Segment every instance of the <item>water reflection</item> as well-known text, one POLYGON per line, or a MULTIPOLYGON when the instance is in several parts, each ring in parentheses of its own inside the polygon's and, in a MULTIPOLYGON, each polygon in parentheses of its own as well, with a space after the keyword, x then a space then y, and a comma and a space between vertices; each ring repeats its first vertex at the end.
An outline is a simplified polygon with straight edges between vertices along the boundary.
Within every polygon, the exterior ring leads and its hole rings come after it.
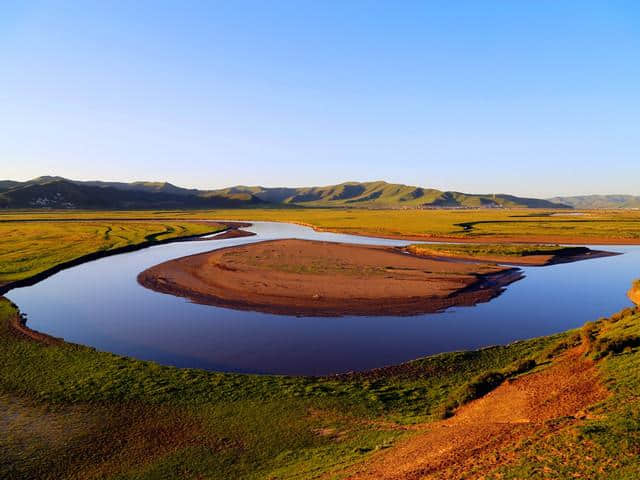
POLYGON ((302 318, 233 310, 193 304, 182 298, 157 293, 141 287, 136 282, 137 274, 148 267, 170 259, 223 247, 279 238, 300 238, 366 244, 405 245, 410 242, 319 232, 297 225, 256 221, 249 229, 258 235, 254 237, 168 244, 94 261, 59 273, 33 286, 12 290, 7 296, 27 314, 29 327, 70 341, 121 354, 171 365, 228 371, 315 375, 378 367, 444 351, 474 348, 559 332, 620 309, 629 304, 625 294, 631 281, 640 275, 640 246, 602 247, 627 254, 558 266, 525 268, 526 279, 509 286, 506 293, 490 302, 473 307, 458 307, 443 313, 404 317, 374 317, 302 318))

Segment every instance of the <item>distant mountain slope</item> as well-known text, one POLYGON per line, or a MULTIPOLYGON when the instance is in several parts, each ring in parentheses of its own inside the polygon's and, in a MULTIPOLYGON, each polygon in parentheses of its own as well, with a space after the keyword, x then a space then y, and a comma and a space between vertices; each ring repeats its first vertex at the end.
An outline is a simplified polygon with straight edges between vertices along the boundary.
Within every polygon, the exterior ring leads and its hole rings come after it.
POLYGON ((618 195, 612 194, 610 195, 590 195, 578 196, 556 197, 548 199, 553 202, 557 202, 569 205, 577 209, 591 209, 614 208, 640 208, 640 196, 626 195, 618 195))
POLYGON ((22 183, 20 182, 8 180, 3 180, 5 181, 0 181, 0 193, 16 187, 18 186, 22 183))
POLYGON ((134 182, 130 183, 118 182, 90 181, 78 182, 80 181, 74 181, 74 183, 92 186, 117 188, 115 189, 130 191, 143 191, 151 193, 165 193, 188 196, 189 195, 197 195, 201 192, 196 189, 187 189, 179 187, 167 182, 134 182))
POLYGON ((100 187, 64 180, 53 180, 45 183, 27 182, 0 193, 0 207, 7 208, 57 208, 90 209, 152 209, 175 208, 232 208, 263 204, 261 200, 256 197, 243 195, 235 196, 211 195, 204 197, 196 195, 189 195, 141 190, 128 190, 111 187, 100 187))
POLYGON ((256 206, 350 207, 355 208, 511 208, 571 208, 564 205, 546 200, 519 197, 502 194, 468 194, 379 181, 371 182, 348 182, 336 185, 294 188, 288 187, 237 186, 216 190, 185 189, 166 182, 135 182, 73 181, 61 177, 43 176, 24 182, 0 181, 0 208, 65 208, 130 209, 195 208, 230 208, 256 206))
POLYGON ((513 207, 536 208, 568 208, 564 205, 544 200, 518 197, 504 194, 491 195, 467 194, 459 192, 446 192, 434 189, 378 181, 374 182, 351 182, 321 187, 287 188, 276 188, 237 186, 216 191, 223 194, 240 193, 249 193, 267 202, 274 203, 320 207, 356 207, 377 208, 458 207, 468 208, 479 207, 513 207))

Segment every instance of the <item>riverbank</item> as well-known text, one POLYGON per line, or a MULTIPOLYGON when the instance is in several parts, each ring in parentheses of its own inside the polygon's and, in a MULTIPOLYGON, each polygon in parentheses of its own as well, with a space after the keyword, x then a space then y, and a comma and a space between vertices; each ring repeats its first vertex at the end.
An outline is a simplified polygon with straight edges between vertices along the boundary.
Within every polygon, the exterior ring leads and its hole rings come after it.
POLYGON ((97 211, 13 211, 0 212, 0 223, 8 221, 85 221, 89 219, 118 220, 125 218, 164 220, 183 220, 219 219, 243 221, 270 221, 292 223, 308 226, 318 231, 336 232, 385 238, 421 241, 484 243, 515 243, 597 245, 640 245, 640 211, 628 210, 596 210, 573 212, 584 214, 580 216, 567 216, 565 211, 518 209, 435 210, 390 210, 303 208, 292 208, 283 209, 246 209, 199 211, 121 211, 117 212, 97 211))
POLYGON ((628 292, 628 296, 635 304, 640 306, 640 279, 635 281, 634 281, 631 288, 628 292))
MULTIPOLYGON (((143 225, 159 225, 166 229, 155 232, 139 232, 131 229, 131 225, 138 226, 138 223, 114 223, 104 227, 104 233, 100 232, 104 239, 115 234, 114 229, 124 226, 128 229, 117 233, 121 238, 126 239, 126 244, 121 246, 116 243, 114 246, 104 241, 97 242, 93 239, 100 237, 94 233, 89 234, 86 238, 78 237, 71 227, 65 227, 63 236, 55 241, 59 247, 67 242, 73 245, 68 248, 64 248, 52 258, 42 258, 40 249, 29 252, 21 251, 21 262, 26 259, 30 261, 27 267, 21 267, 16 279, 0 281, 0 296, 12 289, 33 285, 59 272, 94 260, 147 248, 151 246, 177 242, 197 240, 208 235, 219 234, 216 239, 231 238, 238 236, 248 236, 252 234, 241 229, 251 225, 243 222, 229 222, 225 224, 212 222, 188 223, 180 223, 167 226, 159 222, 147 221, 143 225)), ((26 232, 20 236, 20 240, 32 243, 38 242, 40 238, 31 238, 26 232)), ((103 226, 84 222, 82 226, 97 230, 103 226)), ((15 269, 11 264, 11 258, 2 259, 10 268, 15 269)), ((47 229, 37 231, 38 235, 47 234, 47 229)), ((52 231, 50 235, 58 233, 52 231)))
POLYGON ((139 284, 157 291, 185 297, 197 303, 280 314, 314 316, 335 315, 407 315, 436 312, 452 306, 468 306, 487 301, 500 294, 505 286, 521 278, 520 270, 477 263, 457 263, 436 259, 428 259, 404 254, 395 248, 302 240, 275 240, 228 248, 168 261, 141 272, 138 278, 139 284))
MULTIPOLYGON (((510 235, 499 233, 491 233, 476 231, 472 228, 466 229, 460 224, 452 224, 451 227, 457 227, 461 228, 460 232, 455 234, 447 234, 426 232, 426 233, 393 232, 391 228, 380 228, 333 226, 321 226, 320 222, 297 221, 292 219, 282 220, 272 219, 268 216, 263 220, 261 216, 256 216, 256 221, 270 221, 295 224, 311 228, 315 231, 320 232, 340 233, 372 237, 393 240, 403 240, 419 242, 476 244, 536 244, 589 245, 640 245, 640 236, 631 238, 624 236, 592 236, 584 234, 575 234, 571 235, 527 233, 523 232, 516 235, 510 235)), ((494 221, 488 221, 485 223, 510 223, 511 222, 494 221)), ((241 218, 255 218, 251 214, 241 218)), ((508 225, 504 226, 508 228, 512 226, 508 225)))
POLYGON ((368 480, 466 478, 471 470, 496 471, 510 464, 516 457, 509 447, 527 442, 536 436, 552 435, 554 430, 553 422, 564 419, 563 429, 575 428, 581 423, 578 418, 593 405, 606 399, 610 394, 599 378, 596 364, 586 353, 586 345, 578 345, 557 356, 548 367, 503 383, 494 390, 477 400, 459 408, 451 418, 412 426, 415 434, 399 441, 394 447, 374 454, 367 461, 346 469, 344 477, 350 480, 368 480))
POLYGON ((592 250, 586 247, 571 247, 543 245, 514 244, 416 244, 408 246, 405 250, 415 255, 439 258, 444 257, 460 260, 495 263, 522 266, 546 266, 618 255, 619 253, 597 250, 592 250))
POLYGON ((640 467, 638 456, 640 356, 637 339, 640 332, 640 316, 637 309, 629 309, 575 331, 474 351, 442 354, 375 371, 321 378, 242 375, 165 367, 62 342, 50 344, 15 334, 7 323, 20 315, 16 307, 0 298, 0 468, 0 477, 32 479, 77 478, 81 479, 152 478, 280 478, 346 478, 407 479, 416 477, 460 479, 476 476, 541 480, 553 472, 556 478, 632 479, 640 467), (463 403, 447 421, 439 420, 452 400, 463 403))
MULTIPOLYGON (((525 478, 536 480, 550 478, 635 479, 640 468, 637 454, 640 443, 640 405, 637 393, 640 389, 640 317, 634 308, 587 325, 583 330, 472 351, 446 353, 372 371, 329 377, 298 377, 243 375, 167 367, 60 341, 50 345, 17 333, 9 324, 21 318, 16 307, 0 298, 0 478, 40 479, 207 478, 218 480, 233 478, 253 479, 347 478, 350 472, 375 467, 374 456, 388 454, 392 466, 402 466, 403 450, 418 464, 434 451, 427 429, 450 429, 449 438, 469 440, 427 465, 417 464, 427 478, 525 478), (523 417, 499 430, 508 434, 496 437, 468 435, 473 430, 491 433, 496 425, 468 423, 469 414, 484 405, 511 412, 513 405, 501 402, 510 391, 516 400, 535 398, 544 409, 565 405, 552 388, 528 390, 530 376, 545 372, 583 342, 587 349, 577 361, 589 359, 610 396, 599 403, 545 417, 543 425, 523 417), (455 411, 449 423, 437 423, 451 402, 475 393, 487 401, 473 401, 455 411), (527 431, 525 436, 509 435, 509 427, 527 431), (519 373, 523 364, 529 368, 529 374, 519 373), (416 444, 404 443, 417 436, 416 444), (498 384, 494 394, 484 395, 498 384)), ((574 380, 573 371, 562 374, 569 384, 574 380)))

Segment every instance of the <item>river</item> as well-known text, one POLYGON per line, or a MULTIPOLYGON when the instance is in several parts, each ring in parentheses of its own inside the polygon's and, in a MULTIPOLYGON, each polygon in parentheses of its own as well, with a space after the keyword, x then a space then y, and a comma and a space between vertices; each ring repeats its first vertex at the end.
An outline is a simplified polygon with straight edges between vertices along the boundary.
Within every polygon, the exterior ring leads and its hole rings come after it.
POLYGON ((456 307, 442 313, 399 317, 346 316, 342 317, 295 317, 234 310, 190 303, 187 299, 153 292, 138 285, 136 277, 139 272, 167 260, 220 248, 264 240, 293 238, 380 245, 402 246, 412 242, 315 231, 307 227, 285 223, 253 222, 248 229, 257 236, 229 239, 170 243, 92 261, 60 272, 32 286, 14 289, 6 295, 27 315, 30 328, 73 342, 118 354, 180 367, 192 367, 231 372, 319 375, 380 367, 446 351, 472 349, 559 332, 612 313, 631 304, 625 294, 632 280, 640 276, 640 246, 589 246, 625 254, 562 265, 523 268, 526 278, 509 286, 503 294, 489 302, 472 307, 456 307))

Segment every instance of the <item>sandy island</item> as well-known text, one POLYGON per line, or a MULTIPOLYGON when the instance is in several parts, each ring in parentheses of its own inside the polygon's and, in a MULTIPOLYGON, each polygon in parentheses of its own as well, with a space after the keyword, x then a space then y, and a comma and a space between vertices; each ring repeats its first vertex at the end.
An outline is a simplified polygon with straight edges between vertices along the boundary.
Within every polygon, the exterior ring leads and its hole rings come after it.
POLYGON ((160 292, 186 297, 195 302, 211 305, 281 314, 315 316, 356 315, 407 315, 440 311, 451 306, 470 305, 488 301, 501 293, 506 285, 521 278, 523 274, 517 269, 479 263, 463 263, 431 258, 421 258, 390 247, 368 246, 301 240, 275 240, 222 249, 169 261, 153 267, 139 274, 138 281, 144 286, 160 292))

